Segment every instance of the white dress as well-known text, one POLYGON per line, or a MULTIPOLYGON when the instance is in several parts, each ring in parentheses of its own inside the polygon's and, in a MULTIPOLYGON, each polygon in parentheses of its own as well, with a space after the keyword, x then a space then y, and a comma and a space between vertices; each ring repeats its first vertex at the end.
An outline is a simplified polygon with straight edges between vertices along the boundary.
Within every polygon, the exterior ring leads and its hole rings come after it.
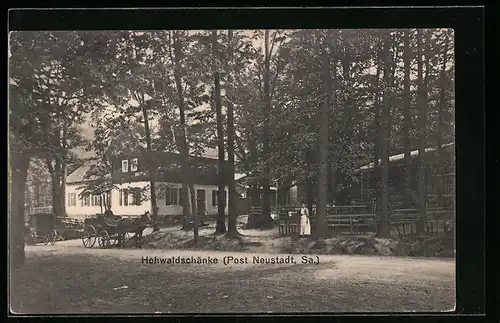
POLYGON ((309 212, 307 208, 301 208, 300 212, 301 216, 300 221, 300 234, 301 236, 305 235, 309 235, 311 234, 311 230, 310 223, 308 216, 309 212))

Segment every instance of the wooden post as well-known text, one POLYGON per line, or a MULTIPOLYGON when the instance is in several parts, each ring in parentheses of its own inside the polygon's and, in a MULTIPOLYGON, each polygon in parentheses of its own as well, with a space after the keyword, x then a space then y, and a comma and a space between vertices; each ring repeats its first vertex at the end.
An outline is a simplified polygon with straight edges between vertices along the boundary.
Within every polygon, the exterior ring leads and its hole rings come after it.
POLYGON ((362 204, 364 200, 363 199, 363 179, 364 175, 363 177, 364 172, 361 169, 360 184, 360 201, 362 204))

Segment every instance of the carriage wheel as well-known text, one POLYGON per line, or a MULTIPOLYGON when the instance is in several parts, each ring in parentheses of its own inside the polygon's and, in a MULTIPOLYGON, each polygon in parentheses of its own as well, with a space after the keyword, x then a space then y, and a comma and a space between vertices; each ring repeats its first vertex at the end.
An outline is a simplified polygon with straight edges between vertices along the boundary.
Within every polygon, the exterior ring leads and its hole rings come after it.
POLYGON ((86 225, 83 232, 82 241, 83 245, 87 248, 91 248, 95 245, 97 234, 95 227, 91 225, 86 225))
POLYGON ((51 234, 51 239, 50 241, 51 245, 54 245, 56 242, 58 235, 57 231, 54 229, 51 234))
POLYGON ((109 233, 105 230, 101 230, 99 233, 99 246, 104 247, 108 247, 110 244, 110 237, 109 233))

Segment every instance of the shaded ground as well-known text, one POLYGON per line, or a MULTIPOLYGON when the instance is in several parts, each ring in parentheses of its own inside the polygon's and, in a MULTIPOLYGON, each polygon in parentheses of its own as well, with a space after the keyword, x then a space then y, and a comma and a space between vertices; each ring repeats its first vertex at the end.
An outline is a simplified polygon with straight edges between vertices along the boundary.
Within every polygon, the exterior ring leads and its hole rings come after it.
MULTIPOLYGON (((214 236, 215 223, 207 222, 208 226, 200 228, 198 249, 279 253, 289 253, 340 254, 373 255, 388 256, 417 256, 440 257, 455 257, 453 237, 426 238, 408 237, 403 240, 396 237, 383 239, 374 237, 374 234, 368 234, 355 236, 342 234, 335 235, 317 243, 310 238, 299 239, 298 235, 291 237, 279 237, 278 227, 270 230, 245 229, 246 217, 238 217, 239 225, 238 231, 243 235, 239 240, 228 239, 224 236, 214 236)), ((144 248, 165 249, 184 249, 193 247, 193 233, 181 231, 179 226, 162 228, 160 232, 153 233, 145 231, 143 243, 144 248)), ((135 242, 130 242, 127 246, 133 246, 135 242)))
MULTIPOLYGON (((271 230, 245 229, 246 216, 239 216, 238 221, 238 230, 242 235, 238 240, 228 239, 224 236, 214 236, 215 222, 210 220, 206 221, 207 225, 199 228, 199 236, 198 249, 222 251, 239 251, 281 253, 311 253, 327 255, 332 254, 376 255, 385 256, 404 256, 455 257, 454 239, 450 237, 426 238, 408 237, 403 240, 397 237, 385 238, 375 238, 373 233, 355 236, 342 234, 338 234, 318 242, 305 238, 301 239, 297 236, 289 237, 280 237, 277 227, 271 230)), ((193 249, 193 232, 182 231, 180 224, 170 226, 162 226, 159 232, 153 233, 151 228, 145 229, 142 242, 143 248, 162 249, 193 249)), ((127 247, 135 247, 135 240, 125 243, 127 247)), ((71 243, 76 246, 81 245, 81 240, 77 239, 71 243)))
POLYGON ((295 255, 296 265, 251 265, 253 255, 273 257, 277 255, 210 251, 126 249, 86 249, 69 240, 52 246, 37 246, 27 247, 27 264, 11 283, 11 308, 17 313, 166 313, 291 312, 361 312, 384 311, 440 311, 453 309, 455 297, 455 261, 445 260, 409 258, 351 256, 321 256, 319 265, 300 264, 300 255, 295 255), (229 265, 218 264, 178 265, 156 264, 141 264, 141 257, 197 256, 222 258, 228 256, 249 257, 249 264, 229 265))

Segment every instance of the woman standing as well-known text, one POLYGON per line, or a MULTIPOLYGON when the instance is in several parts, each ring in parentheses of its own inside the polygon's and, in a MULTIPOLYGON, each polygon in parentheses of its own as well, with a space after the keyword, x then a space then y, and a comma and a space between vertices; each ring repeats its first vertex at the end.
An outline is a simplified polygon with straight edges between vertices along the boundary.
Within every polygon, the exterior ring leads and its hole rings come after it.
POLYGON ((309 216, 309 211, 306 207, 304 203, 303 202, 300 211, 300 236, 307 236, 311 234, 311 230, 309 216))

